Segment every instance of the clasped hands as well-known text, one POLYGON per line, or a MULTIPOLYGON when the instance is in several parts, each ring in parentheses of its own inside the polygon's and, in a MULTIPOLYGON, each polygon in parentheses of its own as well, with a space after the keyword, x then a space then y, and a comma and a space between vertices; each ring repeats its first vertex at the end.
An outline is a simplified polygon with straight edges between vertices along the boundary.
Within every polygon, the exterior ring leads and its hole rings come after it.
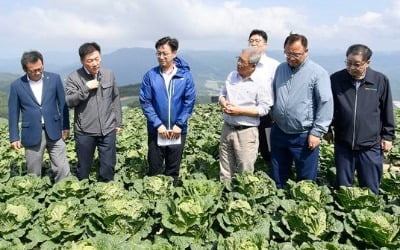
POLYGON ((176 125, 173 126, 172 130, 167 130, 167 128, 163 125, 162 125, 158 127, 157 131, 159 136, 166 139, 178 139, 180 136, 182 131, 181 128, 176 125))
POLYGON ((225 113, 229 115, 236 116, 241 115, 241 109, 240 107, 233 104, 228 101, 223 101, 225 102, 221 102, 222 110, 225 113))

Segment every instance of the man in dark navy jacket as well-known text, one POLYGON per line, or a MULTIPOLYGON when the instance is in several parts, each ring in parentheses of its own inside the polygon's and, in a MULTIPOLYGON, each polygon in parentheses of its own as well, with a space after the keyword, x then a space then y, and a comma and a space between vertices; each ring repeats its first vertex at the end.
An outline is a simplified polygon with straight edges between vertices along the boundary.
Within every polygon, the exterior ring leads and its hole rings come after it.
POLYGON ((55 175, 55 181, 57 182, 70 174, 70 169, 66 155, 66 146, 64 141, 69 135, 69 115, 65 100, 64 88, 60 76, 57 74, 43 71, 43 57, 39 51, 30 51, 23 54, 21 60, 22 67, 26 74, 14 81, 11 85, 8 103, 9 115, 9 138, 11 145, 15 150, 19 150, 23 145, 25 148, 25 155, 27 163, 27 172, 41 176, 43 155, 46 148, 49 153, 51 162, 51 167, 55 175), (21 133, 20 139, 18 125, 20 114, 22 114, 21 133))
POLYGON ((335 161, 337 172, 337 186, 351 186, 354 178, 354 173, 356 170, 360 187, 369 187, 373 192, 378 193, 381 178, 383 170, 383 153, 391 150, 394 137, 394 121, 393 106, 390 87, 388 78, 381 73, 373 70, 369 66, 372 53, 371 49, 364 45, 360 44, 356 44, 349 47, 346 53, 347 58, 345 62, 346 68, 331 75, 331 83, 334 100, 334 116, 332 124, 334 130, 335 152, 335 161))

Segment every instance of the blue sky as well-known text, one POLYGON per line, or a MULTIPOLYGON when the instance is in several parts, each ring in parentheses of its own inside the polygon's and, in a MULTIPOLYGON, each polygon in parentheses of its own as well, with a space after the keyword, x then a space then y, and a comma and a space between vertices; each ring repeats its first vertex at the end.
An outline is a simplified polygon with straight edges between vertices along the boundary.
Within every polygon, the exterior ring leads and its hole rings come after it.
POLYGON ((302 33, 309 38, 310 50, 328 51, 335 50, 343 51, 352 43, 365 43, 376 51, 386 51, 397 50, 400 43, 400 1, 394 0, 248 0, 237 1, 197 0, 75 0, 64 1, 60 0, 16 0, 12 1, 0 0, 0 46, 1 50, 0 58, 19 56, 22 52, 31 49, 37 49, 41 51, 59 51, 75 53, 80 44, 87 41, 98 41, 106 53, 124 47, 153 47, 155 41, 162 36, 168 35, 178 38, 182 49, 193 49, 198 50, 213 49, 238 50, 246 45, 247 36, 251 29, 257 28, 266 30, 269 36, 269 49, 281 49, 283 41, 289 32, 302 33))

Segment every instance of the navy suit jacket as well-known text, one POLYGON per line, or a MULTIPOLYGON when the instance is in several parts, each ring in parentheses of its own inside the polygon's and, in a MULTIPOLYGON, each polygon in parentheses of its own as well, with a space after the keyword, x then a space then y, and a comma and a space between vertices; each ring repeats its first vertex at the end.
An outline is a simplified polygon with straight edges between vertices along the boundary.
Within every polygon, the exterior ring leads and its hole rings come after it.
POLYGON ((63 130, 69 129, 69 115, 68 108, 65 102, 65 96, 63 84, 59 75, 48 72, 43 72, 43 84, 41 106, 37 101, 30 86, 26 74, 12 83, 10 89, 8 104, 9 128, 9 140, 12 142, 20 140, 23 146, 34 146, 41 143, 42 127, 42 115, 44 120, 46 132, 50 140, 57 140, 61 138, 63 130), (21 132, 21 139, 20 139, 18 126, 20 115, 22 115, 21 132))

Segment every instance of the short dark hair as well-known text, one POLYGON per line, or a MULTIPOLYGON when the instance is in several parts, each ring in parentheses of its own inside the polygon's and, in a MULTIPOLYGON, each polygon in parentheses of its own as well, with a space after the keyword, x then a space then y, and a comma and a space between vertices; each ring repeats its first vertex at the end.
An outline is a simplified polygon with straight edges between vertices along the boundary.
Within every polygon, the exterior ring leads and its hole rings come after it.
POLYGON ((286 45, 290 45, 294 43, 295 42, 300 40, 303 47, 306 48, 308 47, 308 43, 307 38, 303 35, 294 33, 290 33, 289 36, 287 36, 284 42, 284 47, 286 47, 286 45))
POLYGON ((269 41, 268 40, 268 36, 266 32, 262 30, 257 29, 253 29, 250 33, 249 38, 250 40, 251 36, 256 35, 258 35, 262 37, 265 42, 269 41))
POLYGON ((167 44, 172 48, 170 49, 174 52, 178 50, 179 44, 178 40, 174 38, 172 38, 168 36, 167 36, 160 39, 156 42, 155 47, 157 49, 163 45, 167 44))
POLYGON ((346 52, 346 57, 350 55, 350 54, 355 55, 362 55, 364 61, 369 61, 371 57, 373 52, 372 51, 368 46, 361 44, 354 44, 349 47, 346 52))
POLYGON ((28 70, 27 69, 27 64, 30 63, 36 63, 39 59, 43 64, 43 58, 42 54, 38 51, 27 51, 29 52, 24 52, 21 58, 21 64, 24 71, 28 70))
POLYGON ((81 60, 87 55, 94 52, 95 51, 99 51, 97 52, 101 53, 101 49, 99 45, 97 43, 93 42, 89 42, 82 44, 79 49, 79 55, 81 59, 81 60))

